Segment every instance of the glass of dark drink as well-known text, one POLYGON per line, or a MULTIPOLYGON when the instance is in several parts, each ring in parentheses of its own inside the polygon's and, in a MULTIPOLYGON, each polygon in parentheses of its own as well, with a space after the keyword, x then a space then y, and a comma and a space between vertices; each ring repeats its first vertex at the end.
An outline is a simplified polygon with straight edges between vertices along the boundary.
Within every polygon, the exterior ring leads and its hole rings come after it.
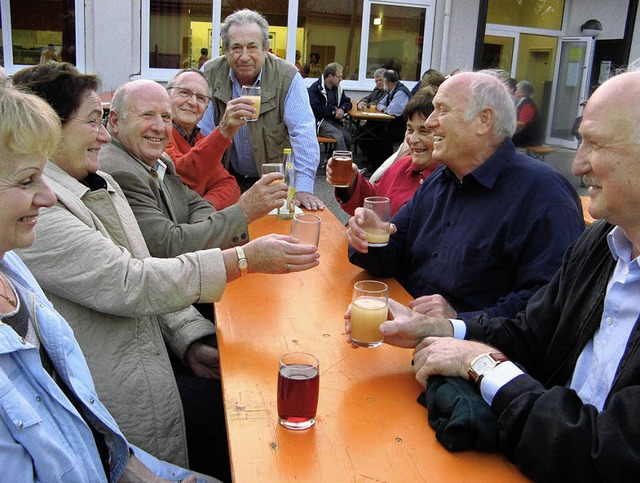
POLYGON ((340 187, 344 188, 349 187, 352 179, 352 151, 333 151, 331 170, 332 170, 331 177, 331 184, 335 187, 340 187))
POLYGON ((287 429, 296 430, 302 430, 307 429, 314 425, 317 407, 319 391, 319 363, 317 358, 311 354, 300 352, 292 352, 281 356, 279 366, 277 401, 279 423, 287 429))

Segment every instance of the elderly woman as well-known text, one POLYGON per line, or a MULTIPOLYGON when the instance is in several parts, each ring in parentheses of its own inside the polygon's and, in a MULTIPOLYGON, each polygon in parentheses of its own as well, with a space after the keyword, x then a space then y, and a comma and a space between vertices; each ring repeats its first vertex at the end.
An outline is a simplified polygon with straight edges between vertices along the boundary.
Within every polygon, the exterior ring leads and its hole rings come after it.
MULTIPOLYGON (((433 95, 425 90, 420 92, 408 102, 404 110, 403 115, 407 122, 405 141, 412 153, 395 161, 375 184, 370 183, 359 171, 356 164, 352 164, 352 179, 348 188, 335 188, 335 195, 343 210, 352 216, 356 208, 362 206, 365 197, 372 196, 385 196, 390 198, 392 216, 401 208, 423 182, 440 164, 434 161, 431 155, 433 148, 433 137, 431 133, 425 126, 425 121, 433 110, 432 100, 433 95)), ((332 183, 332 158, 327 164, 326 178, 328 183, 332 183)))
POLYGON ((248 272, 279 273, 309 269, 318 264, 316 247, 290 243, 288 236, 272 235, 251 241, 241 249, 210 249, 166 259, 151 258, 133 214, 119 187, 110 176, 98 170, 98 151, 111 138, 102 124, 102 108, 97 94, 98 78, 83 74, 70 64, 51 63, 26 68, 14 75, 13 81, 44 98, 53 106, 62 122, 62 141, 44 169, 45 178, 57 196, 56 205, 42 212, 37 228, 38 237, 33 247, 18 252, 63 316, 70 322, 94 376, 98 393, 129 439, 154 455, 187 467, 187 443, 191 468, 228 480, 229 473, 224 422, 218 377, 218 353, 210 341, 215 328, 190 305, 195 302, 214 302, 220 298, 226 283, 239 277, 248 262, 248 272), (184 367, 190 369, 191 374, 183 374, 184 367), (170 354, 177 367, 174 373, 170 354))
POLYGON ((0 217, 0 385, 3 389, 0 404, 0 462, 3 481, 156 481, 155 476, 177 481, 196 481, 185 470, 157 460, 141 450, 129 444, 115 421, 101 402, 81 350, 68 324, 54 309, 27 268, 11 250, 27 248, 34 242, 36 224, 41 209, 54 205, 55 196, 44 181, 42 172, 49 154, 53 152, 60 135, 60 122, 55 112, 42 99, 9 87, 0 87, 0 217))

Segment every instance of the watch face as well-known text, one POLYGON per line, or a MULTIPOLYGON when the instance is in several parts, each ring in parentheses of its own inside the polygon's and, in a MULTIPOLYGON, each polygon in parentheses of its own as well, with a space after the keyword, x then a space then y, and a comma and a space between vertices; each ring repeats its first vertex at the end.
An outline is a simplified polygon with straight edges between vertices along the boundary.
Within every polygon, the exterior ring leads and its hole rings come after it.
POLYGON ((488 355, 484 355, 474 363, 472 367, 474 371, 478 374, 483 374, 495 366, 495 361, 488 355))
POLYGON ((240 269, 247 269, 248 265, 247 260, 245 259, 241 259, 238 261, 238 265, 240 269))

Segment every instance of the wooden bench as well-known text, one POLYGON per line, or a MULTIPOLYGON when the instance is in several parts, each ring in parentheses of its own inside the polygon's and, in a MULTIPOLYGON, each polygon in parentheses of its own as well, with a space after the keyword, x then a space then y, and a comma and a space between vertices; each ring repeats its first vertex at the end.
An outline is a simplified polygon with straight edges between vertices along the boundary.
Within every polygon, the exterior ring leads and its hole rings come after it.
POLYGON ((540 145, 542 146, 534 146, 526 147, 526 151, 527 155, 531 156, 544 162, 546 155, 558 151, 554 148, 549 146, 540 145))
POLYGON ((325 165, 328 159, 332 154, 336 144, 336 139, 328 137, 322 136, 317 136, 318 143, 324 146, 324 151, 326 156, 324 161, 320 163, 321 167, 325 165))

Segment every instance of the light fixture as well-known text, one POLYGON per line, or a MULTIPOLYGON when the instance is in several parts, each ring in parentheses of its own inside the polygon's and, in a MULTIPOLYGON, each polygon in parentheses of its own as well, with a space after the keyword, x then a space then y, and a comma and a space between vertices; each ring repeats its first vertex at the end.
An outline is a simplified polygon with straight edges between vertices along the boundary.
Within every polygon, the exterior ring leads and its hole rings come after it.
POLYGON ((602 26, 601 22, 595 19, 590 19, 585 22, 580 28, 583 34, 596 38, 602 31, 602 26))
POLYGON ((382 24, 382 19, 383 18, 377 17, 373 19, 373 24, 378 26, 382 24))

